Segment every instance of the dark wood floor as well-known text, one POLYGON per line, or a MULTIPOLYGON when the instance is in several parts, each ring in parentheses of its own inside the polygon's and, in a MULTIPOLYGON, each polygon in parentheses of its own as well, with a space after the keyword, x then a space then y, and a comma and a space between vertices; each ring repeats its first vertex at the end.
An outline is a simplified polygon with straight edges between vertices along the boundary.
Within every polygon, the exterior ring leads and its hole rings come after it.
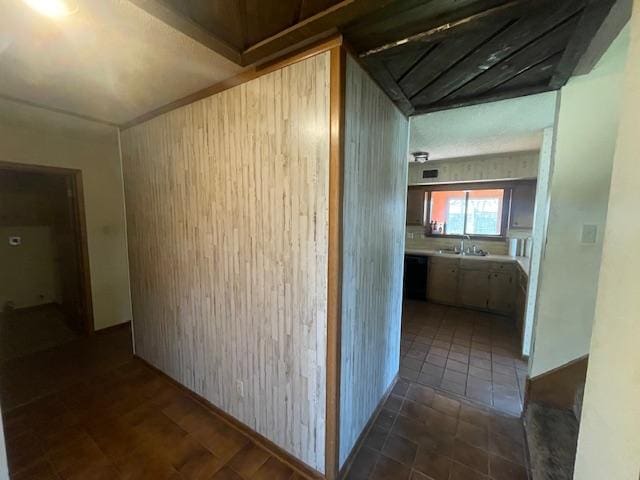
POLYGON ((7 312, 0 312, 0 364, 7 361, 60 345, 81 337, 70 326, 65 315, 56 304, 47 304, 41 306, 7 312))
MULTIPOLYGON (((180 480, 190 479, 213 480, 270 480, 303 478, 270 452, 262 448, 132 355, 129 328, 66 343, 57 347, 6 362, 0 368, 0 392, 11 476, 14 480, 180 480)), ((453 348, 469 334, 468 357, 470 366, 473 352, 482 352, 482 340, 487 338, 490 355, 502 355, 511 340, 499 323, 486 328, 488 317, 470 317, 454 309, 409 305, 404 324, 402 378, 398 383, 357 457, 348 478, 362 480, 523 480, 527 478, 526 459, 521 419, 472 402, 462 395, 447 391, 442 382, 454 361, 463 363, 459 348, 453 348), (429 368, 429 354, 442 357, 444 362, 438 387, 426 385, 425 367, 429 368), (406 363, 410 359, 419 361, 419 369, 412 370, 406 363), (450 348, 444 349, 445 337, 449 338, 450 348), (447 349, 447 356, 434 354, 447 349)), ((504 375, 498 361, 487 370, 492 374, 504 375)), ((467 384, 473 373, 469 367, 465 377, 467 384)), ((516 378, 519 364, 513 363, 516 378)))
POLYGON ((188 480, 290 480, 303 478, 274 456, 194 400, 182 390, 132 356, 129 329, 68 343, 63 346, 25 358, 22 365, 14 364, 14 371, 4 367, 0 376, 3 416, 11 478, 17 480, 188 480))

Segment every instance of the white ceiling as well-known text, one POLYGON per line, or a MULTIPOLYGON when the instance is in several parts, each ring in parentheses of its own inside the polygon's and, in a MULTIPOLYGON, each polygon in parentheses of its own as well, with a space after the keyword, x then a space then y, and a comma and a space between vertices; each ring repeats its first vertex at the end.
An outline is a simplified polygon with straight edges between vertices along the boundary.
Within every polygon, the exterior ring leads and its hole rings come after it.
POLYGON ((36 13, 20 0, 0 0, 0 96, 16 98, 48 107, 65 110, 113 123, 122 124, 154 109, 237 74, 241 68, 149 15, 126 0, 80 0, 78 13, 65 18, 54 20, 36 13))
POLYGON ((410 125, 410 141, 409 152, 420 151, 428 151, 432 160, 536 150, 540 148, 542 140, 542 130, 553 125, 556 111, 556 92, 540 94, 443 111, 412 117, 410 125))

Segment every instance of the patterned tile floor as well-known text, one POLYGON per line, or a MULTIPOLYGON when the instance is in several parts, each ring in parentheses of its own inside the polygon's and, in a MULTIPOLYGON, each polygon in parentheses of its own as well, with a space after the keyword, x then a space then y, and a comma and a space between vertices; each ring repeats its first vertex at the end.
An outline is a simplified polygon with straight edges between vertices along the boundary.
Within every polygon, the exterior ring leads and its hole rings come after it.
POLYGON ((347 478, 355 480, 528 480, 523 427, 520 419, 488 408, 479 408, 464 400, 458 400, 427 386, 400 379, 356 456, 347 478))
POLYGON ((512 319, 475 311, 420 302, 405 302, 402 330, 400 376, 403 379, 442 390, 446 392, 507 413, 517 415, 521 413, 528 364, 519 355, 520 341, 512 319))
POLYGON ((522 421, 519 417, 527 364, 518 358, 518 339, 511 320, 488 314, 420 302, 405 302, 403 321, 400 378, 356 456, 348 475, 349 480, 522 480, 528 479, 527 458, 522 421))

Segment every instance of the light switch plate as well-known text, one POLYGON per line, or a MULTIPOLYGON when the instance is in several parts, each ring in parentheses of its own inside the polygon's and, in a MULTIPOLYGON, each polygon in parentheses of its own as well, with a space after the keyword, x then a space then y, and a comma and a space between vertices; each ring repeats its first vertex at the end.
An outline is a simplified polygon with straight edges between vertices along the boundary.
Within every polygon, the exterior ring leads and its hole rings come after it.
POLYGON ((597 232, 598 228, 597 225, 590 225, 586 224, 582 226, 581 243, 586 244, 595 244, 597 240, 597 232))

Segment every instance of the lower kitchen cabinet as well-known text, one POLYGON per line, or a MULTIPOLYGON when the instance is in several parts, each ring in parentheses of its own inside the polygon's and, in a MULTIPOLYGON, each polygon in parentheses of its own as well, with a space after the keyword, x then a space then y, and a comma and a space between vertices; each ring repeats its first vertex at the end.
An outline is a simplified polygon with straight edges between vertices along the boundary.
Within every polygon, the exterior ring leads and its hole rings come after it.
POLYGON ((519 271, 517 277, 518 279, 516 287, 516 301, 515 312, 516 324, 519 332, 522 334, 525 320, 528 288, 528 277, 524 273, 519 271))
POLYGON ((427 297, 431 302, 455 305, 457 301, 458 281, 459 274, 458 269, 458 260, 434 257, 429 257, 429 269, 427 285, 427 297))
POLYGON ((514 313, 515 299, 514 271, 510 272, 490 272, 488 281, 489 291, 487 307, 490 311, 508 315, 514 313))
POLYGON ((507 262, 495 262, 479 260, 455 259, 436 257, 430 257, 427 287, 427 299, 434 302, 488 311, 505 315, 516 315, 517 273, 515 265, 507 262))
POLYGON ((460 274, 458 298, 458 303, 462 306, 481 309, 488 309, 489 290, 488 271, 478 270, 461 269, 460 274))

